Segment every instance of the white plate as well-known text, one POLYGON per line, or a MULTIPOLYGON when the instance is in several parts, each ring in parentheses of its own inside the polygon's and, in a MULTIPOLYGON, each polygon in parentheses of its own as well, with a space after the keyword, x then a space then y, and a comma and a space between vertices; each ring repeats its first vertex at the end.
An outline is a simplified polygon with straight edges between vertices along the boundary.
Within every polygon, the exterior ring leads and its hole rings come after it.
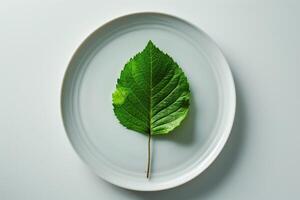
POLYGON ((177 186, 194 178, 209 166, 221 151, 230 133, 234 118, 236 101, 234 82, 228 65, 222 53, 211 39, 202 31, 193 25, 179 18, 163 14, 153 13, 138 13, 121 17, 113 20, 100 27, 85 40, 77 50, 71 60, 64 78, 61 100, 61 107, 64 125, 69 138, 75 150, 93 171, 108 182, 129 189, 145 191, 161 190, 177 186), (116 82, 124 65, 133 55, 142 50, 150 39, 161 49, 173 57, 183 69, 189 80, 192 96, 189 116, 170 136, 154 136, 152 144, 152 161, 151 180, 146 179, 145 174, 147 159, 147 136, 127 129, 120 125, 113 112, 111 95, 115 88, 116 82))

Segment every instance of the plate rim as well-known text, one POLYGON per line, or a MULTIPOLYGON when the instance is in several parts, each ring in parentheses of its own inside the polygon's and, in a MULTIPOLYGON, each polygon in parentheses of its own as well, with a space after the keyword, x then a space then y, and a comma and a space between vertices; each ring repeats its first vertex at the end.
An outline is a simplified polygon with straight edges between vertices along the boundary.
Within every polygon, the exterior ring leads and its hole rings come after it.
POLYGON ((205 32, 196 25, 182 18, 172 14, 164 12, 144 11, 146 12, 131 12, 127 14, 120 15, 111 18, 99 26, 86 37, 75 50, 70 58, 64 73, 60 90, 60 114, 64 129, 66 135, 73 149, 79 157, 97 176, 110 183, 119 187, 137 191, 159 191, 177 187, 193 179, 205 171, 216 159, 220 154, 226 143, 230 135, 234 122, 236 110, 236 91, 235 84, 231 69, 225 56, 221 49, 211 37, 205 32), (169 182, 158 187, 152 187, 152 188, 140 186, 141 187, 134 186, 127 184, 121 184, 117 182, 110 180, 106 177, 102 176, 93 168, 90 165, 83 157, 77 149, 72 141, 70 137, 70 133, 68 132, 66 122, 63 111, 63 98, 64 90, 66 83, 67 74, 69 73, 71 63, 90 38, 101 29, 107 25, 113 22, 123 18, 136 16, 137 17, 140 15, 153 15, 165 17, 169 17, 174 19, 179 20, 193 27, 203 34, 220 54, 224 60, 224 65, 223 67, 226 71, 226 75, 231 87, 229 89, 231 94, 229 97, 231 104, 232 108, 229 112, 228 117, 229 118, 223 133, 210 154, 203 160, 204 164, 197 166, 192 170, 187 175, 180 179, 175 179, 178 181, 169 182))

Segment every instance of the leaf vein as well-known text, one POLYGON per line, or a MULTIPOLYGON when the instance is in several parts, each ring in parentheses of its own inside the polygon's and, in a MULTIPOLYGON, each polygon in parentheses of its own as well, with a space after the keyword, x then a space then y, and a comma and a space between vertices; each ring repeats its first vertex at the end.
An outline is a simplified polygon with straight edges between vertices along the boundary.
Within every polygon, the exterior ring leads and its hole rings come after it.
MULTIPOLYGON (((153 115, 153 117, 154 117, 161 112, 174 104, 179 100, 177 99, 179 99, 183 96, 181 95, 185 92, 182 92, 178 98, 173 102, 160 110, 153 115)), ((173 112, 166 114, 168 115, 172 113, 173 112)), ((181 106, 180 107, 181 109, 181 106)))
MULTIPOLYGON (((153 123, 155 123, 165 118, 170 116, 171 114, 175 113, 183 107, 178 107, 175 111, 171 111, 173 112, 166 114, 168 115, 165 115, 162 117, 154 121, 153 123)), ((154 127, 161 125, 161 124, 157 125, 154 127)), ((173 120, 172 119, 172 121, 173 121, 173 120)), ((168 121, 168 123, 169 123, 169 122, 168 121)))
POLYGON ((170 94, 174 92, 178 87, 179 86, 180 86, 179 82, 180 80, 180 76, 177 82, 176 87, 175 87, 167 94, 166 95, 166 96, 157 103, 156 104, 154 107, 160 106, 158 105, 163 101, 169 96, 170 96, 170 94))
MULTIPOLYGON (((128 110, 121 106, 122 107, 118 107, 120 108, 130 115, 135 119, 138 121, 142 122, 143 125, 144 123, 144 121, 143 121, 130 112, 128 110)), ((131 121, 129 122, 132 123, 136 125, 137 126, 141 126, 131 121)), ((149 128, 147 124, 145 124, 147 128, 149 128)))

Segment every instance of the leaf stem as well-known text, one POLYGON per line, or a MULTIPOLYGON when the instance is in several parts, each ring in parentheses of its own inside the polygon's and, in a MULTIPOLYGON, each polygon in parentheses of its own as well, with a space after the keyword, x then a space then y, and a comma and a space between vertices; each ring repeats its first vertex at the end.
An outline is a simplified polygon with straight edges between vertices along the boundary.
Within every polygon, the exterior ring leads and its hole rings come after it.
POLYGON ((151 132, 149 132, 148 137, 148 159, 147 163, 148 161, 147 166, 147 174, 146 176, 149 180, 150 178, 150 172, 151 158, 151 132))

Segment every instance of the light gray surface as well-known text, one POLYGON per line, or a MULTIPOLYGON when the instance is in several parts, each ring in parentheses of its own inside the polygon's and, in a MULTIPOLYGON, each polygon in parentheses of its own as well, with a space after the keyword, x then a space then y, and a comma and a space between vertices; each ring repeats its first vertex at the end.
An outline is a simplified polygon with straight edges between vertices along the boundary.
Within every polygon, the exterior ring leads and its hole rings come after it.
POLYGON ((79 3, 72 1, 44 1, 2 1, 0 9, 0 89, 1 93, 0 116, 0 200, 31 199, 110 199, 114 200, 125 199, 210 199, 300 199, 299 182, 300 159, 298 153, 300 149, 299 119, 300 105, 300 55, 300 3, 289 1, 227 1, 223 3, 211 1, 126 1, 103 3, 99 0, 79 3), (93 175, 79 159, 69 143, 63 129, 59 107, 61 82, 68 62, 74 51, 86 36, 100 25, 114 17, 137 11, 161 11, 176 15, 192 22, 204 30, 218 43, 228 60, 235 78, 237 90, 237 111, 236 120, 231 137, 224 150, 213 165, 199 177, 183 186, 165 192, 146 193, 129 191, 107 184, 93 175))

